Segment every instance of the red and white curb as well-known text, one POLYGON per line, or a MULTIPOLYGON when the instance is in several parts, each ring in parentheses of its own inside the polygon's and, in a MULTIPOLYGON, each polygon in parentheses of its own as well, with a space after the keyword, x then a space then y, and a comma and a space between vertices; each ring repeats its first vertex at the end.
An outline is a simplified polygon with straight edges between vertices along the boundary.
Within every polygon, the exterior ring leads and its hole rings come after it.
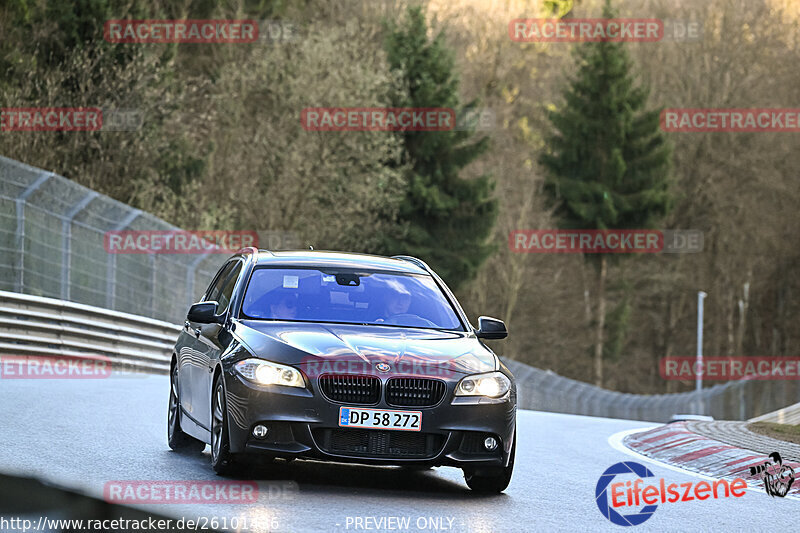
MULTIPOLYGON (((707 476, 732 479, 740 477, 748 481, 748 485, 764 490, 763 482, 759 476, 751 476, 748 468, 765 463, 767 459, 766 454, 735 447, 689 431, 685 422, 678 422, 643 431, 628 434, 621 440, 625 446, 636 453, 662 463, 707 476)), ((787 496, 800 499, 800 463, 785 461, 784 463, 794 469, 796 480, 787 496)))

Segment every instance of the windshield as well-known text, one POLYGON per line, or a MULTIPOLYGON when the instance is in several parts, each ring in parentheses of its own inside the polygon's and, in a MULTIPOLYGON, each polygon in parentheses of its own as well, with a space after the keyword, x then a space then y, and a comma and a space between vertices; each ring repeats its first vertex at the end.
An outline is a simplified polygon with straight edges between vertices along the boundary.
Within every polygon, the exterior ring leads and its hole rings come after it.
POLYGON ((245 294, 242 310, 243 317, 254 319, 350 323, 445 329, 462 329, 456 313, 431 276, 378 271, 297 269, 261 267, 253 272, 245 294))

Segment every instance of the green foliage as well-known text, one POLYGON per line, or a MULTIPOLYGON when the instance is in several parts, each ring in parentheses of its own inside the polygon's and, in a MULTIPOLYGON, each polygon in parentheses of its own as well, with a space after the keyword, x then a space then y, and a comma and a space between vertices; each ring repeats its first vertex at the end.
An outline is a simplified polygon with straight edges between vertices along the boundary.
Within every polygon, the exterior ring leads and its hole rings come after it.
MULTIPOLYGON (((659 110, 645 110, 649 90, 635 83, 632 63, 622 42, 592 42, 577 46, 578 71, 565 93, 565 106, 548 114, 554 130, 546 140, 547 149, 538 158, 545 171, 544 193, 553 205, 556 222, 564 229, 631 229, 650 228, 670 211, 673 201, 670 191, 671 148, 660 130, 659 110)), ((630 308, 626 297, 611 313, 605 311, 605 282, 607 262, 623 258, 626 254, 585 254, 585 258, 598 266, 596 333, 594 344, 594 378, 597 385, 603 385, 603 359, 617 359, 623 346, 630 308)), ((605 1, 603 18, 616 17, 609 0, 605 1)))
POLYGON ((557 18, 562 18, 573 9, 574 5, 573 0, 544 0, 542 6, 545 13, 548 17, 557 18))
MULTIPOLYGON (((494 183, 488 174, 468 181, 459 176, 462 169, 486 152, 489 141, 488 137, 473 141, 474 131, 443 131, 439 132, 404 132, 406 159, 412 167, 409 173, 407 195, 400 207, 399 218, 405 229, 403 235, 388 235, 383 248, 385 253, 405 253, 425 258, 454 288, 473 278, 480 266, 495 248, 487 242, 497 216, 497 205, 492 196, 494 183)), ((392 103, 396 107, 441 107, 459 110, 458 81, 451 51, 446 47, 442 33, 429 41, 427 23, 421 8, 409 8, 401 25, 387 24, 385 47, 391 67, 399 72, 407 89, 392 103)))
POLYGON ((185 138, 170 139, 167 150, 161 154, 155 165, 158 173, 162 178, 166 187, 176 195, 184 194, 187 185, 201 178, 206 168, 206 164, 204 160, 193 155, 193 151, 185 138))
MULTIPOLYGON (((555 215, 561 226, 567 229, 625 229, 648 228, 668 213, 672 205, 669 184, 671 149, 660 130, 658 110, 644 110, 649 90, 635 85, 631 61, 622 43, 599 42, 581 44, 577 49, 578 72, 565 94, 566 106, 548 114, 555 131, 547 140, 548 150, 538 159, 548 174, 544 191, 556 206, 555 215)), ((614 13, 607 1, 603 17, 613 17, 614 13)))
POLYGON ((211 138, 215 145, 202 151, 209 163, 195 210, 207 211, 216 201, 235 207, 231 219, 233 228, 294 231, 317 249, 339 249, 362 252, 374 250, 385 233, 398 233, 395 222, 398 205, 404 196, 406 164, 401 163, 404 148, 401 135, 392 133, 358 132, 320 132, 304 130, 299 120, 301 109, 311 106, 387 107, 401 86, 398 78, 392 74, 375 38, 355 25, 331 28, 323 22, 308 25, 308 34, 290 46, 274 46, 261 53, 244 54, 238 61, 224 64, 216 81, 202 83, 191 120, 196 130, 196 143, 201 145, 211 138), (371 44, 378 53, 364 54, 371 44))

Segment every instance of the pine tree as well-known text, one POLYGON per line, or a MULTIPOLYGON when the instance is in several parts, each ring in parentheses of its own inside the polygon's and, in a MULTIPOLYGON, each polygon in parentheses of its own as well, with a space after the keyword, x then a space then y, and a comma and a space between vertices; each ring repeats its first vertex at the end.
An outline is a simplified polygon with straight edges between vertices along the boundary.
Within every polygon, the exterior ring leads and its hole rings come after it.
MULTIPOLYGON (((492 196, 494 183, 488 174, 468 181, 459 176, 460 170, 488 150, 489 137, 473 140, 474 131, 453 130, 433 132, 403 132, 407 161, 412 163, 407 192, 399 211, 399 221, 404 228, 403 235, 386 236, 385 252, 392 253, 402 252, 423 258, 454 288, 473 278, 480 266, 495 248, 487 242, 497 216, 497 202, 492 196)), ((406 18, 400 26, 387 24, 385 47, 391 68, 399 72, 407 90, 391 103, 396 107, 430 108, 437 107, 459 109, 458 84, 452 54, 445 44, 442 33, 429 41, 426 19, 420 8, 409 8, 406 18)))
MULTIPOLYGON (((672 150, 659 128, 659 110, 645 110, 648 94, 648 89, 635 84, 632 64, 622 42, 592 42, 578 45, 576 51, 578 71, 565 93, 565 106, 549 115, 554 130, 547 140, 547 150, 538 158, 547 175, 544 190, 555 206, 555 216, 562 229, 627 229, 650 228, 670 211, 672 204, 669 183, 672 150)), ((595 321, 594 360, 595 383, 601 387, 603 382, 603 350, 606 309, 605 289, 609 258, 608 254, 589 254, 584 257, 597 268, 597 301, 595 321)), ((606 18, 614 18, 615 12, 607 0, 602 14, 606 18)), ((622 258, 624 254, 614 254, 615 259, 622 258)))

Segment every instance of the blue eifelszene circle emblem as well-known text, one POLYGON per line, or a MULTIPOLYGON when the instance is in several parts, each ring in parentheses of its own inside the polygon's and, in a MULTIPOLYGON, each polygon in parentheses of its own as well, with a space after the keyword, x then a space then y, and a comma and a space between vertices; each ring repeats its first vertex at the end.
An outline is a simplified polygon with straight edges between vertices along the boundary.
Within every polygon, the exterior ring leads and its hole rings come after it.
POLYGON ((619 462, 606 469, 597 482, 595 495, 597 505, 601 513, 609 520, 613 523, 622 526, 629 526, 638 525, 644 522, 650 518, 658 507, 657 505, 646 505, 634 513, 624 515, 614 510, 610 504, 607 489, 611 482, 617 475, 633 473, 641 478, 653 477, 654 475, 650 470, 643 465, 635 462, 619 462))

